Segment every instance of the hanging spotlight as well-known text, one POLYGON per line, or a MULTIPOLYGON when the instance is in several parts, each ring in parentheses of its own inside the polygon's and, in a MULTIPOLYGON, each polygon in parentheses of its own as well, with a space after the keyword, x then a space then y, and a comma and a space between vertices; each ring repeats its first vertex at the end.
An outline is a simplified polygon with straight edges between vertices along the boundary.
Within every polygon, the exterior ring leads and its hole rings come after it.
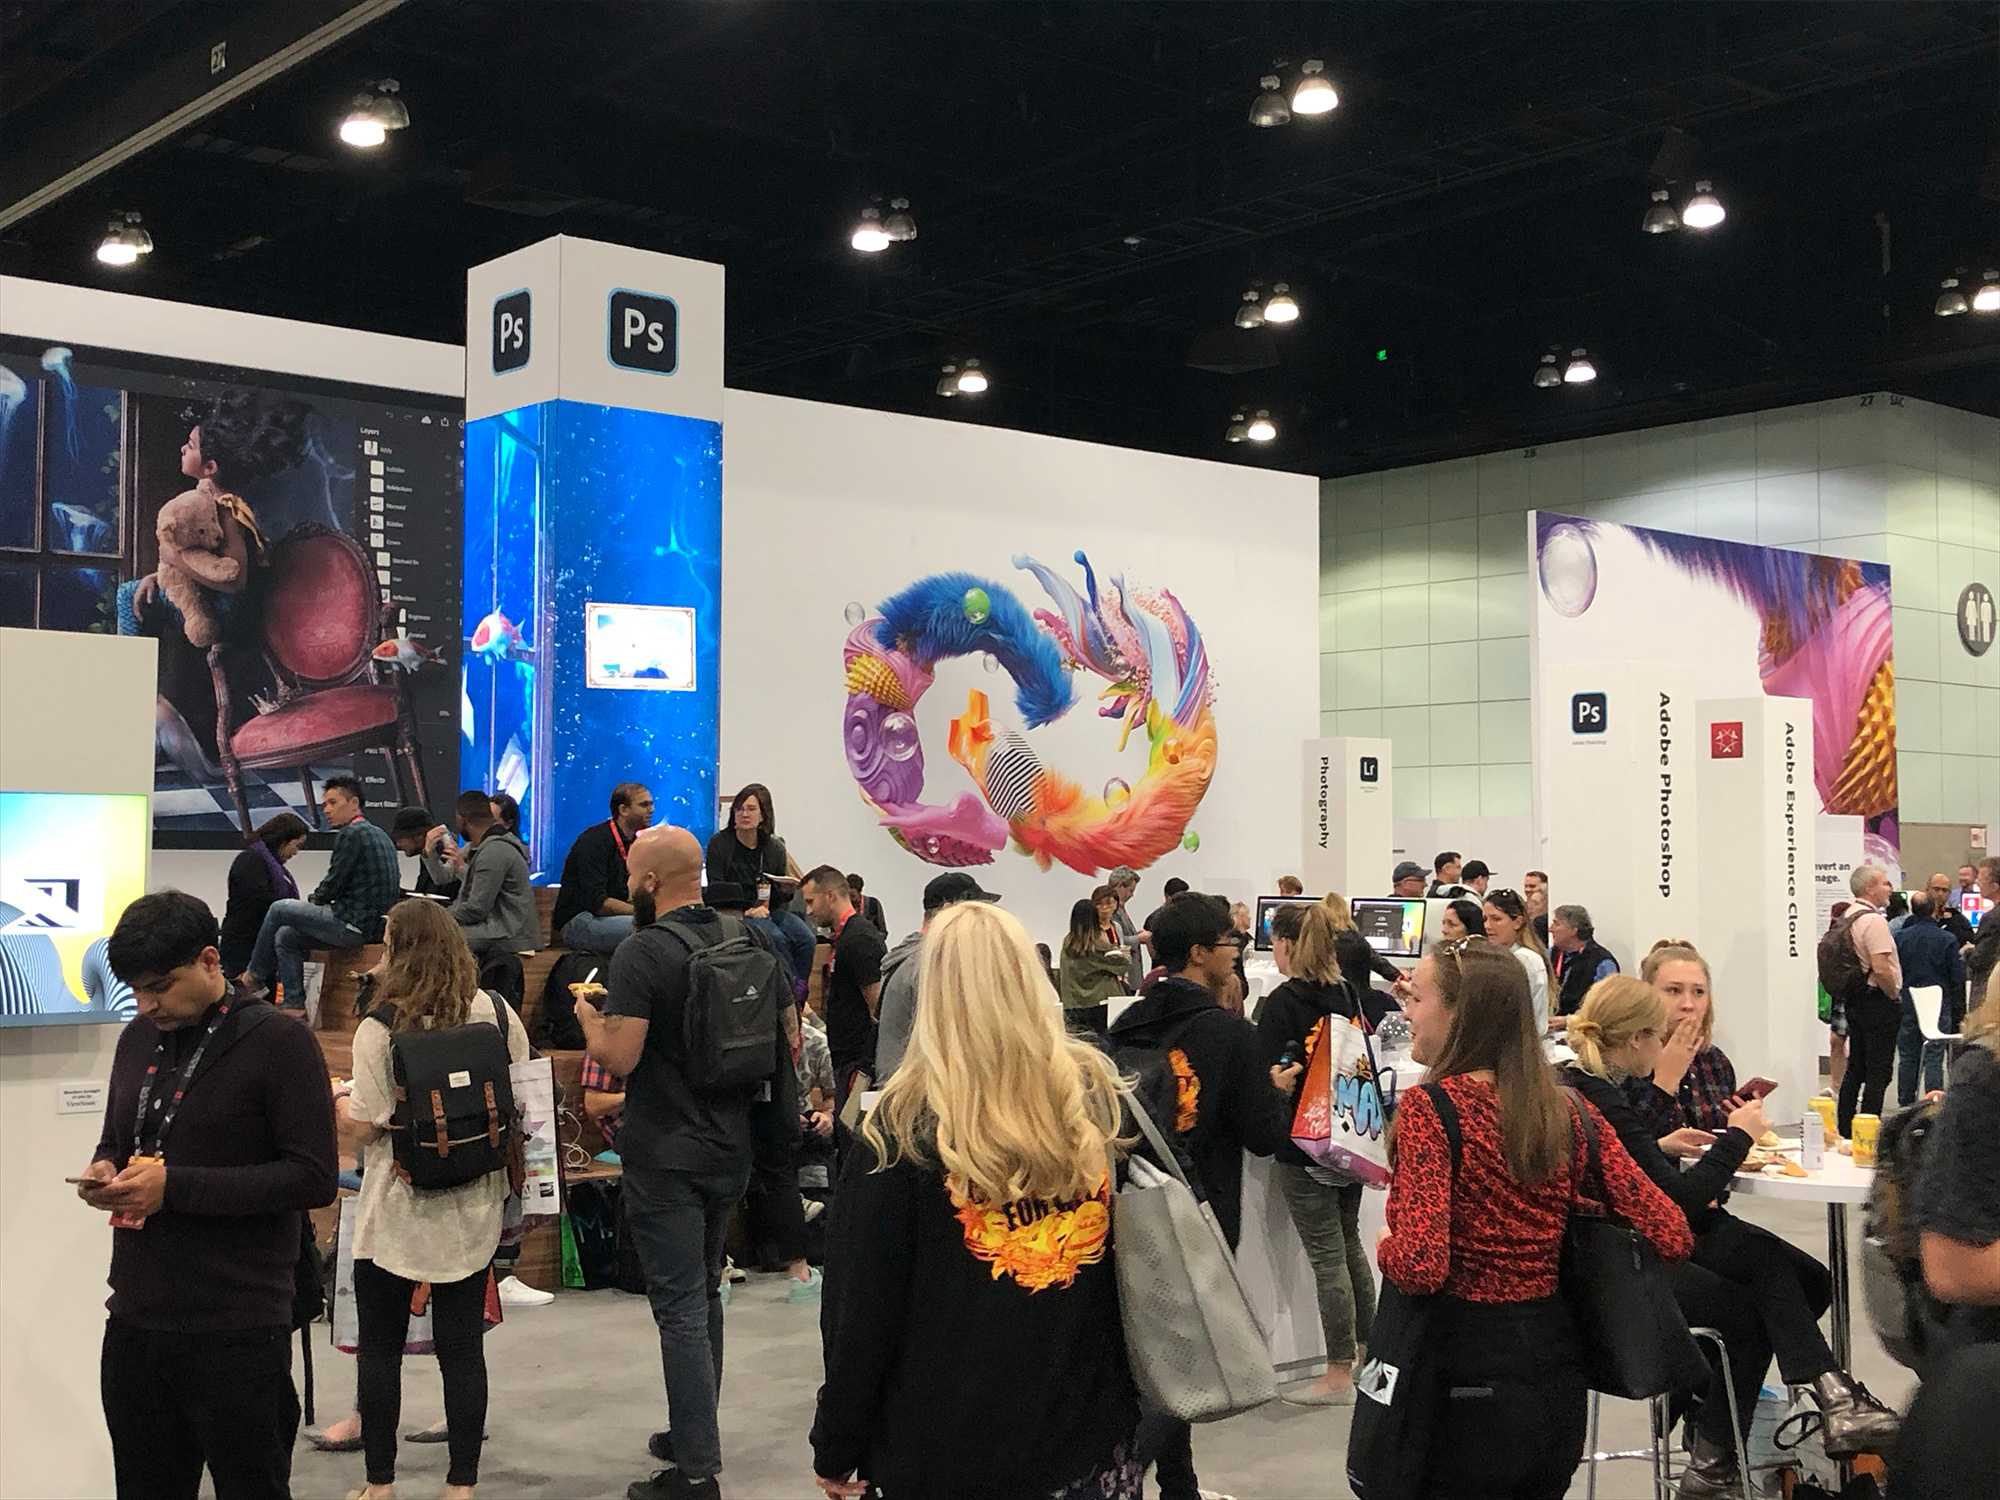
POLYGON ((1291 101, 1292 112, 1301 115, 1316 115, 1330 112, 1336 108, 1339 102, 1337 93, 1332 84, 1324 75, 1324 63, 1319 59, 1307 59, 1301 66, 1301 78, 1294 90, 1291 101))
POLYGON ((1674 231, 1681 227, 1681 221, 1669 202, 1670 194, 1666 188, 1657 188, 1651 192, 1651 203, 1642 220, 1642 231, 1649 234, 1660 234, 1674 231))
POLYGON ((985 392, 988 388, 988 379, 977 358, 967 358, 957 377, 956 387, 958 394, 973 395, 985 392))
POLYGON ((1251 124, 1260 128, 1269 128, 1284 125, 1292 118, 1292 111, 1280 89, 1280 78, 1273 74, 1264 76, 1258 81, 1261 92, 1251 106, 1248 117, 1251 124))
POLYGON ((855 250, 867 253, 876 253, 886 249, 892 239, 882 223, 879 210, 871 207, 863 211, 851 234, 850 243, 855 250))
POLYGON ((1593 382, 1597 377, 1597 372, 1583 347, 1572 349, 1571 358, 1562 373, 1562 381, 1567 384, 1583 384, 1593 382))
POLYGON ((1263 314, 1265 322, 1276 324, 1286 324, 1296 321, 1301 313, 1296 301, 1289 293, 1287 283, 1279 282, 1273 286, 1273 295, 1264 303, 1263 314))
POLYGON ((1253 289, 1243 293, 1242 303, 1237 310, 1234 318, 1235 326, 1244 329, 1253 329, 1263 326, 1266 321, 1266 311, 1260 304, 1259 293, 1253 289))
POLYGON ((1258 410, 1247 425, 1246 434, 1250 441, 1262 443, 1274 440, 1277 435, 1277 429, 1267 410, 1258 410))
POLYGON ((132 265, 142 256, 151 253, 154 248, 152 237, 141 225, 141 216, 136 212, 125 212, 112 217, 105 235, 96 250, 96 258, 105 265, 122 268, 132 265))
POLYGON ((1233 414, 1231 421, 1225 432, 1225 441, 1234 444, 1248 440, 1249 434, 1244 413, 1239 411, 1233 414))
POLYGON ((395 96, 400 87, 396 80, 387 79, 354 96, 349 110, 340 123, 338 135, 345 144, 362 149, 371 149, 383 145, 389 132, 407 127, 409 123, 408 111, 403 102, 395 96))
POLYGON ((883 222, 883 229, 890 241, 899 243, 911 241, 917 238, 917 228, 913 216, 908 212, 909 204, 907 199, 899 197, 891 200, 891 212, 883 222))
POLYGON ((1970 299, 1971 310, 1978 313, 1989 313, 2000 312, 2000 270, 1989 270, 1984 275, 1982 283, 1970 299))
POLYGON ((1687 227, 1700 230, 1712 228, 1723 222, 1726 216, 1723 207, 1712 191, 1712 183, 1706 179, 1696 182, 1696 190, 1682 211, 1681 222, 1687 227))
POLYGON ((1967 299, 1960 289, 1959 276, 1955 274, 1944 279, 1941 284, 1942 290, 1934 305, 1934 315, 1941 317, 1955 316, 1968 312, 1970 307, 1967 299))
POLYGON ((1564 384, 1563 374, 1557 367, 1557 355, 1553 353, 1544 353, 1533 377, 1533 385, 1538 388, 1553 388, 1564 384))
POLYGON ((954 397, 958 394, 958 368, 956 364, 948 363, 942 367, 941 377, 936 387, 936 395, 947 398, 954 397))

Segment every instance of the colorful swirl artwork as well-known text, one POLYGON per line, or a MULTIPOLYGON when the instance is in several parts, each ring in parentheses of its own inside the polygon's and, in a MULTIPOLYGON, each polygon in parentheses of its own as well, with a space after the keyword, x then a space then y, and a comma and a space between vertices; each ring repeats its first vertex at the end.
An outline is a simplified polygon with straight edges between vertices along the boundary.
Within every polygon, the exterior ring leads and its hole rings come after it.
POLYGON ((850 771, 881 824, 902 847, 928 863, 950 867, 987 864, 1009 843, 1045 870, 1057 862, 1086 875, 1125 864, 1141 869, 1176 847, 1199 847, 1188 826, 1211 782, 1217 757, 1213 676, 1202 635, 1169 591, 1130 587, 1116 574, 1102 590, 1084 552, 1077 552, 1085 593, 1033 558, 1015 556, 1014 567, 1033 573, 1054 607, 1031 611, 1003 584, 958 571, 924 577, 882 603, 873 614, 857 603, 847 607, 845 746, 850 771), (915 712, 941 660, 975 656, 1009 678, 1023 729, 995 727, 985 691, 970 690, 965 713, 950 722, 946 751, 978 787, 941 804, 924 802, 925 763, 915 712), (1097 715, 1116 724, 1119 750, 1142 728, 1149 748, 1146 769, 1135 785, 1113 776, 1096 795, 1042 761, 1025 733, 1062 719, 1077 703, 1079 671, 1102 678, 1097 715))

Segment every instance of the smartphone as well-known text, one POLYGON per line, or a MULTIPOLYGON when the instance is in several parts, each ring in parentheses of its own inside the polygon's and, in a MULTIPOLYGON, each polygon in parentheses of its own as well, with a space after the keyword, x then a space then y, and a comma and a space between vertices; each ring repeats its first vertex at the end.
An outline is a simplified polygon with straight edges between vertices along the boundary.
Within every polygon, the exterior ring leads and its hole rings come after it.
POLYGON ((1737 1095, 1747 1101, 1762 1099, 1771 1093, 1779 1086, 1776 1081, 1763 1077, 1756 1077, 1738 1087, 1737 1095))
POLYGON ((78 1185, 109 1186, 109 1179, 102 1182, 95 1178, 85 1177, 65 1177, 64 1181, 69 1184, 78 1185))
POLYGON ((1282 1054, 1278 1064, 1281 1070, 1288 1068, 1300 1061, 1298 1054, 1298 1043, 1288 1043, 1282 1054))

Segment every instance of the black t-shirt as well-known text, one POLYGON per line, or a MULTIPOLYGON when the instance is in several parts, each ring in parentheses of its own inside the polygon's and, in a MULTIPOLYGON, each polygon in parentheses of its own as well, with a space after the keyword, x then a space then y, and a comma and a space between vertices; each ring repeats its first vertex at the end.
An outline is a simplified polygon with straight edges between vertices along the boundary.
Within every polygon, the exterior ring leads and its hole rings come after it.
MULTIPOLYGON (((611 960, 605 1015, 630 1016, 649 1022, 641 1058, 626 1081, 626 1102, 620 1134, 620 1156, 628 1165, 707 1173, 748 1172, 752 1158, 750 1115, 753 1087, 724 1092, 698 1092, 687 1083, 681 1064, 689 953, 688 945, 658 922, 623 942, 611 960)), ((684 906, 664 915, 699 929, 717 925, 717 914, 707 906, 684 906)))
POLYGON ((837 1078, 858 1067, 871 1067, 876 1047, 876 1023, 863 994, 865 987, 880 982, 887 945, 884 936, 858 913, 845 921, 833 946, 832 971, 827 993, 826 1017, 831 1058, 837 1078))
POLYGON ((724 828, 711 837, 705 849, 705 878, 710 885, 725 882, 739 885, 754 898, 760 881, 768 877, 786 875, 788 868, 786 847, 782 839, 774 835, 763 839, 759 847, 754 849, 744 846, 731 829, 724 828))
POLYGON ((582 914, 596 915, 605 899, 629 901, 625 858, 613 831, 610 820, 591 825, 578 836, 565 859, 557 903, 552 916, 552 929, 558 933, 575 915, 582 914))
MULTIPOLYGON (((1988 1246, 2000 1239, 2000 1058, 1986 1046, 1974 1046, 1955 1061, 1940 1115, 1925 1149, 1916 1193, 1918 1218, 1922 1228, 1972 1246, 1988 1246)), ((1953 1329, 1977 1342, 2000 1342, 2000 1307, 1958 1308, 1953 1329)))

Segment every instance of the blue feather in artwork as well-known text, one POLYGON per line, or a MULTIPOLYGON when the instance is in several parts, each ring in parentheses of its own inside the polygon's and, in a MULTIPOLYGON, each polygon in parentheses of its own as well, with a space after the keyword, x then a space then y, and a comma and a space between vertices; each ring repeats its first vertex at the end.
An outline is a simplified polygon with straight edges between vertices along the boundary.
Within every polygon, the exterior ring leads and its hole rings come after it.
POLYGON ((922 578, 882 603, 875 635, 886 649, 900 649, 926 669, 945 659, 992 653, 1015 683, 1015 702, 1028 728, 1052 723, 1072 707, 1075 693, 1058 646, 1014 595, 999 583, 962 572, 947 572, 922 578), (985 594, 988 606, 984 620, 974 620, 967 613, 967 595, 977 589, 985 594))

